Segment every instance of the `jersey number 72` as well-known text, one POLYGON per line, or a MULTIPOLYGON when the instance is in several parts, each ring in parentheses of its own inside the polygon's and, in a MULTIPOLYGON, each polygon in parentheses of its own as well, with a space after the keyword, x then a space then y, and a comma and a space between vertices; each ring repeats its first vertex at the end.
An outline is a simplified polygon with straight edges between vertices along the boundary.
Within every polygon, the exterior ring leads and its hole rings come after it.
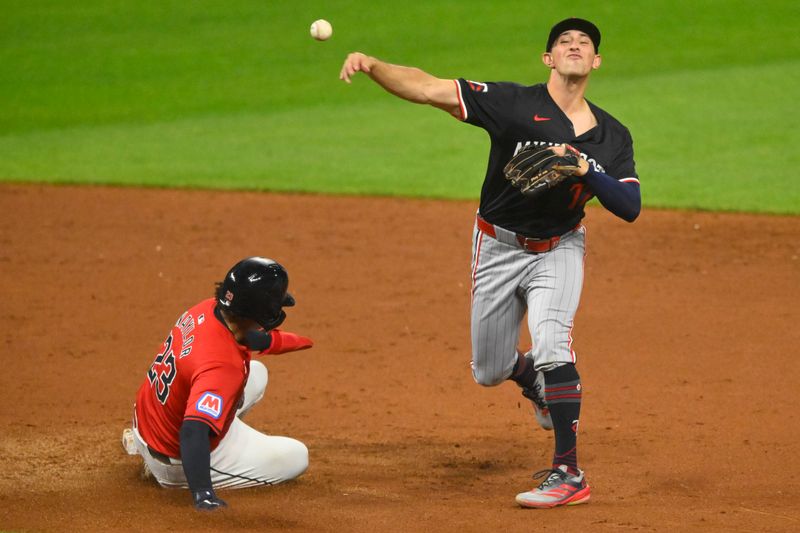
POLYGON ((161 404, 165 404, 168 398, 170 390, 170 386, 176 375, 175 357, 172 349, 173 337, 171 333, 165 342, 164 350, 157 355, 147 374, 151 386, 155 388, 156 395, 161 404))

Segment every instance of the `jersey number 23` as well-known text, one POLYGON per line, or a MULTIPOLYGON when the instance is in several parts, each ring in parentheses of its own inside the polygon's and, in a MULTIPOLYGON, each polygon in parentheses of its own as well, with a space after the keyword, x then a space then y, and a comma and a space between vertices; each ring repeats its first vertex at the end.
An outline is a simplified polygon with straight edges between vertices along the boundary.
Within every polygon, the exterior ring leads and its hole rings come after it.
POLYGON ((175 357, 172 349, 173 341, 173 336, 171 333, 164 343, 164 350, 157 355, 147 374, 151 386, 155 388, 156 396, 162 405, 166 403, 169 395, 171 385, 176 375, 176 370, 175 357))

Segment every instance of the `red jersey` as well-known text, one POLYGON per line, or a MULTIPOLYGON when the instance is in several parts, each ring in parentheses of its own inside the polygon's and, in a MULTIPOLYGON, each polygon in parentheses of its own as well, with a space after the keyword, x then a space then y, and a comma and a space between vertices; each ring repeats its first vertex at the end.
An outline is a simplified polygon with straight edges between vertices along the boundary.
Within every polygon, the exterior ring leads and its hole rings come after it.
POLYGON ((147 444, 158 452, 174 458, 180 458, 180 428, 185 419, 202 421, 212 429, 211 450, 215 449, 228 430, 242 397, 249 370, 250 354, 247 347, 238 344, 231 332, 214 314, 215 299, 211 298, 196 305, 184 313, 170 331, 137 394, 135 410, 138 432, 147 444))

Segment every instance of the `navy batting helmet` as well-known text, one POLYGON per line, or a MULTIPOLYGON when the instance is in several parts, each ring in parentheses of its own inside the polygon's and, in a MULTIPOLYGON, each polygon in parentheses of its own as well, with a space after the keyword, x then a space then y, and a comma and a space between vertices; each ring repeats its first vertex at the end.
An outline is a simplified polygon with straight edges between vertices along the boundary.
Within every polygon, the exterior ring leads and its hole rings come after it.
POLYGON ((282 308, 295 305, 295 299, 287 292, 288 284, 288 274, 282 266, 273 260, 261 257, 250 257, 239 262, 231 268, 222 282, 217 285, 216 298, 219 306, 235 315, 253 320, 268 331, 277 327, 285 320, 286 315, 282 308))

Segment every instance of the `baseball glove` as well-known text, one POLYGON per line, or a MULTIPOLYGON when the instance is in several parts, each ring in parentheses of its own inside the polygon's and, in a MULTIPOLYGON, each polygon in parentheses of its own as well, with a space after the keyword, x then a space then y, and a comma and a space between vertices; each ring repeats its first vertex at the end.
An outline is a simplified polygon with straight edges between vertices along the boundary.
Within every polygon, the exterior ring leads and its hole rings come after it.
POLYGON ((525 195, 529 197, 536 197, 557 185, 567 177, 575 174, 579 169, 579 162, 580 152, 572 146, 565 144, 566 150, 564 156, 559 156, 555 151, 555 147, 540 147, 529 145, 520 150, 507 164, 504 168, 504 173, 507 179, 525 195))

